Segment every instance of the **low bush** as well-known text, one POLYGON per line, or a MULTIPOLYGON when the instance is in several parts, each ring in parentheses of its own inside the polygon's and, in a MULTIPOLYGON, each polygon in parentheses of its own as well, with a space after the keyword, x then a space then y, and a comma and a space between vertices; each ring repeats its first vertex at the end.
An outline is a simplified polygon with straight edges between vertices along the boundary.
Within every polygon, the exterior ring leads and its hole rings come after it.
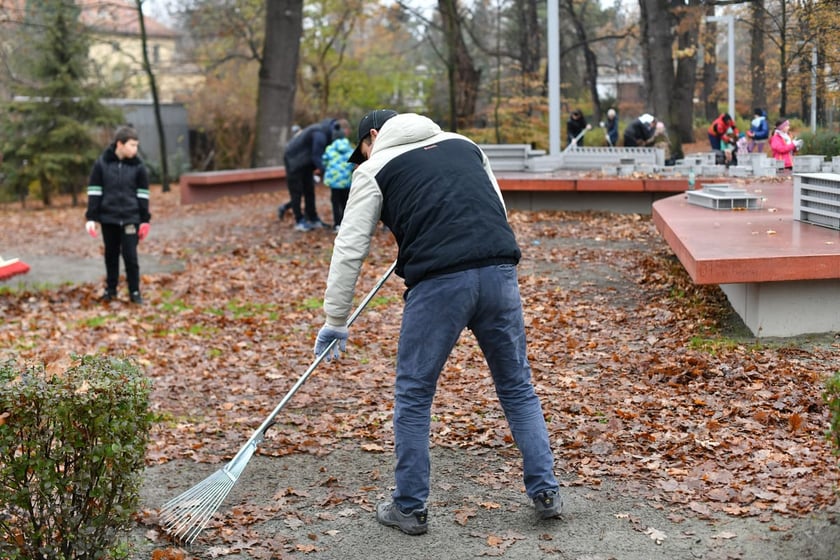
POLYGON ((799 152, 803 155, 807 154, 822 155, 832 158, 840 154, 840 139, 836 134, 826 130, 817 130, 816 134, 809 131, 803 132, 800 136, 803 141, 803 149, 799 152))
POLYGON ((129 524, 139 501, 139 489, 151 422, 148 406, 151 382, 132 361, 103 357, 86 356, 77 359, 64 371, 39 366, 20 368, 10 361, 0 365, 0 559, 94 560, 118 558, 125 553, 125 545, 118 540, 129 524))

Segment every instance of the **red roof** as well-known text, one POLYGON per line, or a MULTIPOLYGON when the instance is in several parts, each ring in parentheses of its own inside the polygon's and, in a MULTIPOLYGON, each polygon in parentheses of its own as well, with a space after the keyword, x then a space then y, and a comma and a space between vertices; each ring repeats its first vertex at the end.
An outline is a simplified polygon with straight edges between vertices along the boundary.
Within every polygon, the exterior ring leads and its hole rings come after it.
MULTIPOLYGON (((95 31, 125 35, 140 35, 140 27, 135 0, 75 0, 81 9, 81 22, 95 31)), ((0 21, 17 22, 22 21, 24 13, 23 7, 27 0, 0 0, 0 21)), ((147 35, 154 37, 178 37, 178 32, 145 14, 144 21, 147 35)))
MULTIPOLYGON (((86 25, 98 31, 128 35, 140 35, 139 19, 135 2, 131 0, 77 0, 78 5, 82 8, 81 21, 86 25)), ((164 37, 176 37, 179 33, 147 15, 144 15, 144 23, 147 36, 164 37)))

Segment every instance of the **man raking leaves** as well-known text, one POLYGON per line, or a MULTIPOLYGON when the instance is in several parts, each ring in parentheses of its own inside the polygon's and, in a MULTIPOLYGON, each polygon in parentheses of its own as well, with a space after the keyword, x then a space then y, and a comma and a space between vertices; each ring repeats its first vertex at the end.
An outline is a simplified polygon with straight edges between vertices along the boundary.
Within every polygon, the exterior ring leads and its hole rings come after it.
POLYGON ((390 110, 376 110, 366 115, 359 124, 359 143, 349 161, 357 163, 342 226, 335 241, 324 300, 326 323, 318 333, 314 349, 317 356, 333 345, 329 357, 338 357, 348 338, 347 320, 360 271, 380 219, 394 235, 399 247, 396 272, 407 284, 396 368, 394 418, 396 487, 391 500, 376 505, 376 520, 413 536, 427 532, 427 501, 430 491, 429 431, 431 407, 439 374, 464 328, 472 330, 483 352, 493 378, 496 391, 516 443, 523 456, 525 490, 534 503, 538 517, 545 519, 560 516, 562 504, 553 470, 553 458, 541 405, 531 381, 516 266, 521 254, 506 215, 504 201, 485 154, 467 137, 442 131, 431 119, 415 114, 399 114, 390 110))

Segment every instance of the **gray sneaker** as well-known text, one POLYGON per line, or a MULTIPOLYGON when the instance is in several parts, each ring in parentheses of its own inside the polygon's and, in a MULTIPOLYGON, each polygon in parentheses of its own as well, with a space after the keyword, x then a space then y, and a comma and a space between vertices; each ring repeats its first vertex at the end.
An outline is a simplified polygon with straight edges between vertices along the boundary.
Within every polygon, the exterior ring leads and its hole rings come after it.
POLYGON ((402 513, 396 505, 392 502, 381 502, 377 504, 376 513, 376 518, 378 522, 386 526, 392 527, 396 527, 404 533, 410 535, 420 535, 427 532, 427 509, 418 509, 408 513, 402 513))
POLYGON ((312 230, 313 228, 310 223, 305 220, 299 220, 294 227, 295 230, 301 232, 307 232, 312 230))
POLYGON ((319 219, 314 220, 307 222, 311 230, 312 229, 331 229, 331 226, 319 219))
POLYGON ((557 490, 547 490, 536 495, 533 499, 536 512, 540 519, 548 519, 561 517, 562 512, 563 502, 557 490))

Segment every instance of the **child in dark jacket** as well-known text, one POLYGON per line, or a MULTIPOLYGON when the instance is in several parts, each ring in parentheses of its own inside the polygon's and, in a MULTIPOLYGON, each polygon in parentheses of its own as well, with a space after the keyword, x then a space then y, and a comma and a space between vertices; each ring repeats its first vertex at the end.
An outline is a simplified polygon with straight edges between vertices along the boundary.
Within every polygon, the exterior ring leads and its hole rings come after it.
POLYGON ((119 277, 119 258, 122 253, 131 303, 141 304, 139 265, 137 251, 138 241, 144 239, 149 233, 151 215, 149 211, 149 181, 146 167, 137 155, 139 144, 137 131, 129 126, 123 126, 116 131, 113 143, 107 147, 94 164, 89 180, 86 230, 93 237, 97 237, 96 222, 100 224, 105 251, 104 256, 106 271, 106 288, 101 300, 110 301, 116 297, 119 277))

